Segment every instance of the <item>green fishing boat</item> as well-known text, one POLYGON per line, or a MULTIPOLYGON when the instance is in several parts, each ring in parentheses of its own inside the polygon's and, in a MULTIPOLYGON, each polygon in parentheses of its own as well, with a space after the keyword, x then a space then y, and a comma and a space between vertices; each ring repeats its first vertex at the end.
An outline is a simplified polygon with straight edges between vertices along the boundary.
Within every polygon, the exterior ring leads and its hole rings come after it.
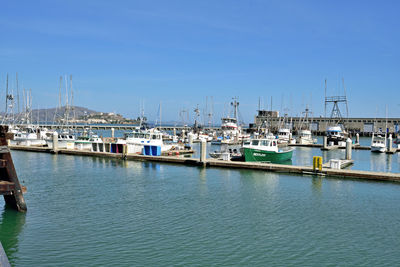
POLYGON ((269 138, 267 139, 255 139, 248 141, 244 143, 241 149, 242 155, 244 155, 246 162, 264 162, 279 163, 291 160, 294 149, 286 147, 284 148, 278 148, 277 140, 269 138))

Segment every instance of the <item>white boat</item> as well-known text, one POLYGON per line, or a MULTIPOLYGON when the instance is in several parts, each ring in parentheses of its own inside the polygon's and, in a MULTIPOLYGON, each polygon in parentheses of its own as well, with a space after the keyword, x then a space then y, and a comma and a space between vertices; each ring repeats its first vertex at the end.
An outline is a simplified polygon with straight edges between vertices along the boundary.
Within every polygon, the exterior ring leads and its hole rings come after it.
POLYGON ((45 140, 41 138, 41 133, 40 128, 35 128, 31 126, 27 126, 22 128, 17 128, 11 129, 11 133, 14 133, 13 140, 10 141, 11 145, 15 145, 34 146, 43 146, 47 143, 46 142, 45 140))
POLYGON ((46 142, 46 143, 49 148, 53 148, 53 135, 56 134, 57 134, 58 138, 58 148, 61 149, 74 149, 75 147, 76 135, 69 131, 63 131, 63 132, 59 134, 55 131, 50 131, 47 133, 46 142))
POLYGON ((299 144, 315 144, 317 143, 317 139, 312 138, 312 134, 310 130, 306 129, 304 129, 299 131, 299 134, 296 141, 299 144))
POLYGON ((400 135, 398 132, 397 135, 393 140, 393 143, 397 145, 398 148, 400 148, 400 135))
POLYGON ((167 151, 171 149, 173 145, 171 144, 165 144, 163 141, 161 132, 155 129, 143 130, 138 127, 133 132, 129 133, 125 133, 125 139, 118 139, 117 144, 126 144, 127 148, 127 153, 131 154, 144 153, 144 147, 147 146, 160 147, 161 152, 167 151))
POLYGON ((234 100, 231 104, 233 108, 233 117, 229 116, 227 117, 221 118, 221 131, 222 131, 221 135, 217 138, 213 144, 238 144, 242 142, 244 140, 250 138, 250 135, 248 134, 243 133, 242 128, 239 124, 238 121, 238 109, 239 103, 235 97, 234 100))
POLYGON ((280 128, 278 131, 278 143, 282 144, 286 144, 291 143, 292 138, 292 134, 290 130, 291 129, 285 128, 280 128))
POLYGON ((213 140, 213 137, 207 134, 202 131, 198 131, 197 133, 191 132, 188 133, 188 139, 192 138, 191 139, 193 143, 194 141, 194 143, 203 141, 210 142, 213 140))
POLYGON ((332 126, 328 127, 326 131, 327 139, 327 145, 330 146, 336 145, 345 147, 346 145, 346 141, 348 137, 348 136, 347 132, 343 130, 341 126, 337 125, 338 126, 332 126))
POLYGON ((74 142, 75 144, 75 148, 79 150, 87 150, 91 151, 93 148, 93 143, 103 143, 103 140, 97 134, 91 133, 89 135, 79 136, 77 138, 74 142))
POLYGON ((309 115, 312 114, 312 113, 308 107, 307 105, 306 108, 304 112, 303 111, 304 116, 300 123, 300 125, 298 129, 298 135, 296 141, 299 144, 316 144, 318 140, 312 137, 311 126, 309 119, 309 115))
POLYGON ((382 136, 382 134, 379 134, 375 135, 375 133, 373 133, 371 141, 371 152, 377 152, 382 153, 386 152, 386 142, 387 142, 386 138, 386 134, 382 136))
POLYGON ((242 155, 241 154, 238 150, 237 148, 228 148, 228 146, 224 145, 226 146, 222 146, 220 151, 216 151, 212 152, 209 153, 210 157, 215 159, 230 160, 237 160, 241 159, 242 155))

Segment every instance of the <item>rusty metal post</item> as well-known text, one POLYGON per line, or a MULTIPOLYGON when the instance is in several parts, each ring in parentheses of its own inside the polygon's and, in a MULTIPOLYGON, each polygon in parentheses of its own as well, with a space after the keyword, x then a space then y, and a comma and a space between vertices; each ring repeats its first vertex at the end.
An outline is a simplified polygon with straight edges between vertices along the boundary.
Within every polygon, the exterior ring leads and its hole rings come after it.
POLYGON ((7 140, 13 137, 8 133, 8 126, 0 126, 0 182, 3 186, 1 187, 3 188, 0 192, 4 197, 6 204, 18 210, 18 211, 25 212, 27 208, 23 195, 23 192, 16 173, 12 159, 9 147, 7 145, 7 140))

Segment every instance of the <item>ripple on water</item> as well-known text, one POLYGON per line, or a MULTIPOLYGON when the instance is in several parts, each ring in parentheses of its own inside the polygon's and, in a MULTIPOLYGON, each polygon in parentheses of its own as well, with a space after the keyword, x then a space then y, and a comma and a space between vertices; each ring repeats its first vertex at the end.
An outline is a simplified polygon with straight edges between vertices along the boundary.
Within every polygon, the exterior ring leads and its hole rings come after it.
POLYGON ((103 265, 142 266, 169 266, 173 265, 194 266, 230 266, 235 265, 258 266, 276 265, 287 266, 310 265, 395 266, 398 261, 400 207, 400 187, 394 184, 314 178, 267 173, 260 171, 209 169, 163 164, 119 161, 86 157, 13 152, 15 163, 20 177, 28 188, 26 199, 29 210, 22 220, 15 213, 3 212, 0 221, 1 239, 13 264, 17 266, 94 266, 103 265))

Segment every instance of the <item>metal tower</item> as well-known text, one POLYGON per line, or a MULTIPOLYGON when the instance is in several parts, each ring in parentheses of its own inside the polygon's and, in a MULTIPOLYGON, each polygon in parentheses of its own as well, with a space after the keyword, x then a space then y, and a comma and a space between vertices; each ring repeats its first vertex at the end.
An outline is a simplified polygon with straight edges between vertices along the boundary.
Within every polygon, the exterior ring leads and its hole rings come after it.
POLYGON ((342 104, 345 106, 346 110, 346 118, 348 118, 348 104, 346 94, 346 90, 344 84, 344 79, 342 79, 343 86, 344 90, 344 95, 342 96, 327 96, 327 81, 325 78, 325 118, 327 118, 327 113, 326 115, 327 107, 328 105, 333 104, 332 110, 330 116, 330 121, 334 121, 338 124, 343 123, 343 118, 342 113, 340 110, 339 105, 342 104))

